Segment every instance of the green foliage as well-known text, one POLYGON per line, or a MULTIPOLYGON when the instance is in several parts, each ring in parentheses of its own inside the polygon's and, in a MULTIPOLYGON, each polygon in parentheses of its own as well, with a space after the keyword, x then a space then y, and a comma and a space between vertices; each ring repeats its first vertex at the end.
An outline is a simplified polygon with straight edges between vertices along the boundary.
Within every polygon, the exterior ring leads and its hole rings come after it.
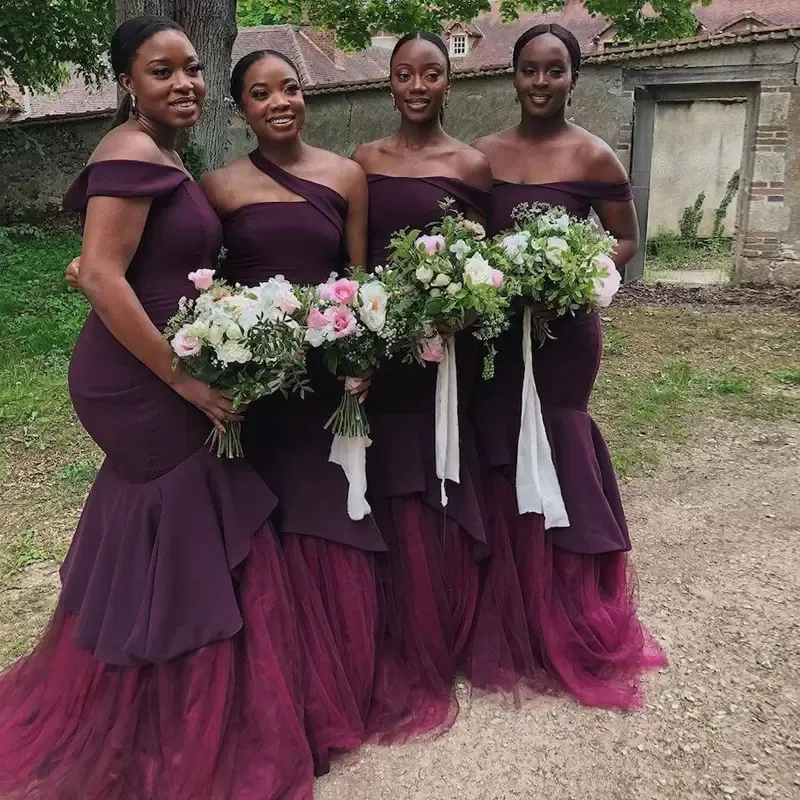
MULTIPOLYGON (((696 34, 698 23, 691 6, 710 4, 711 0, 651 0, 649 5, 655 13, 646 15, 642 12, 647 4, 641 0, 585 0, 586 9, 594 15, 602 16, 615 25, 617 40, 636 44, 646 42, 688 37, 696 34)), ((516 19, 519 9, 530 11, 558 11, 564 8, 565 0, 501 0, 501 12, 505 19, 516 19)))
POLYGON ((685 208, 679 223, 679 228, 681 236, 685 239, 690 240, 697 239, 699 228, 703 218, 703 207, 706 197, 705 192, 700 192, 695 201, 692 205, 685 208))
MULTIPOLYGON (((239 18, 258 19, 263 8, 271 18, 291 21, 304 20, 312 26, 335 31, 339 45, 348 49, 368 48, 372 33, 388 32, 400 35, 415 29, 439 32, 448 20, 470 20, 491 8, 488 0, 441 0, 434 4, 421 0, 369 0, 365 3, 360 0, 239 0, 239 18)), ((697 31, 697 20, 690 9, 698 0, 653 0, 650 4, 656 13, 655 17, 643 15, 644 0, 586 0, 586 7, 591 13, 605 17, 616 26, 618 39, 635 43, 691 36, 697 31)), ((501 12, 506 20, 516 19, 520 10, 534 12, 557 11, 564 9, 566 0, 502 0, 501 12)), ((699 0, 705 6, 711 0, 699 0)))
POLYGON ((207 167, 202 146, 195 137, 187 139, 181 151, 181 156, 185 167, 195 180, 198 182, 205 172, 207 167))
POLYGON ((243 28, 284 23, 291 20, 285 15, 272 9, 269 3, 264 0, 238 0, 236 18, 238 27, 243 28))
POLYGON ((44 358, 54 361, 66 361, 87 312, 87 304, 81 295, 69 289, 64 279, 66 265, 80 252, 80 238, 74 235, 61 235, 49 237, 39 229, 26 225, 19 225, 12 228, 0 228, 0 368, 24 358, 44 358))
POLYGON ((740 171, 736 170, 727 185, 725 194, 715 212, 712 237, 717 238, 724 236, 724 224, 728 209, 740 186, 740 171))
POLYGON ((23 89, 41 92, 56 90, 68 77, 67 64, 72 64, 91 82, 97 83, 107 75, 104 59, 113 27, 114 5, 110 0, 3 0, 0 16, 0 103, 8 100, 8 78, 23 89))

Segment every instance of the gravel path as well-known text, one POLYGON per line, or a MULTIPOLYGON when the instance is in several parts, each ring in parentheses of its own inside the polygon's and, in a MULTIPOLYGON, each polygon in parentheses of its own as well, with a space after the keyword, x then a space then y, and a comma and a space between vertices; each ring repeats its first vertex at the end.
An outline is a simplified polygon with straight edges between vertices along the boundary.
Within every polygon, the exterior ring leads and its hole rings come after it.
POLYGON ((582 708, 565 699, 538 698, 515 710, 493 697, 470 698, 467 686, 461 687, 462 712, 453 731, 435 741, 393 748, 369 747, 336 763, 332 773, 319 781, 317 800, 663 800, 730 798, 797 800, 800 794, 800 514, 800 426, 792 424, 713 423, 700 450, 671 458, 655 478, 631 480, 624 488, 639 573, 642 615, 670 654, 671 668, 647 678, 647 708, 628 714, 582 708))

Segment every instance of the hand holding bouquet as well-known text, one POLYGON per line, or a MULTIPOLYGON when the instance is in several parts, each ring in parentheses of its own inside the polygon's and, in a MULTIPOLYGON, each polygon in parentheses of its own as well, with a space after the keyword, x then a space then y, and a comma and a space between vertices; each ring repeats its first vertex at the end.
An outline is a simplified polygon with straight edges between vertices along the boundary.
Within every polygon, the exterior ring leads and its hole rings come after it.
MULTIPOLYGON (((200 293, 196 299, 182 298, 177 312, 169 321, 163 334, 176 354, 174 368, 181 367, 194 377, 218 388, 232 401, 234 409, 275 392, 303 394, 309 390, 302 327, 290 316, 301 307, 292 286, 279 275, 251 289, 214 279, 215 270, 203 269, 188 275, 200 293)), ((224 435, 214 428, 208 441, 220 457, 242 457, 239 422, 227 423, 224 435)))

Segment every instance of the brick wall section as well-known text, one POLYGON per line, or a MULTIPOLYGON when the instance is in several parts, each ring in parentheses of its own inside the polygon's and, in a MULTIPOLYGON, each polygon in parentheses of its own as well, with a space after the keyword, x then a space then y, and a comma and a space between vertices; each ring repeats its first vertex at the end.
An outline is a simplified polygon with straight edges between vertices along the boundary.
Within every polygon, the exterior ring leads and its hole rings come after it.
POLYGON ((761 87, 758 122, 751 148, 753 155, 753 173, 748 194, 747 231, 738 245, 735 274, 736 279, 745 282, 775 282, 800 285, 800 218, 797 213, 800 196, 796 165, 800 163, 800 125, 795 117, 800 99, 800 88, 784 81, 765 81, 761 87))

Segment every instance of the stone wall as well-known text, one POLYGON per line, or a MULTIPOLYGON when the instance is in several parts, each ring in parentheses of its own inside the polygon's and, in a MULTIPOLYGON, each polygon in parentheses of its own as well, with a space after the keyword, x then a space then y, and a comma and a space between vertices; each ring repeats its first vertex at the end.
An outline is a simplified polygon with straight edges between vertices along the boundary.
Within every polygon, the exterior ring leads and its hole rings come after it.
MULTIPOLYGON (((744 282, 779 282, 800 285, 800 49, 800 32, 787 30, 708 42, 638 48, 590 57, 583 67, 571 112, 575 121, 607 140, 630 170, 643 235, 663 225, 658 209, 666 192, 674 192, 671 215, 686 193, 693 199, 701 190, 712 191, 718 182, 713 151, 723 139, 697 130, 686 139, 684 160, 678 151, 673 180, 654 174, 653 165, 660 164, 656 128, 659 104, 716 102, 745 104, 744 125, 732 149, 741 145, 739 197, 730 214, 736 239, 734 280, 744 282), (651 203, 652 191, 660 195, 651 203)), ((40 219, 56 212, 63 193, 107 127, 107 119, 51 124, 24 124, 11 131, 0 129, 0 224, 22 219, 40 219)), ((398 123, 386 85, 357 91, 309 95, 306 140, 347 155, 360 143, 390 134, 398 123)), ((451 134, 467 142, 514 124, 518 115, 509 73, 461 77, 454 84, 444 123, 451 134)), ((235 119, 230 130, 228 153, 232 158, 254 147, 240 121, 235 119)), ((641 252, 625 272, 634 277, 642 274, 645 253, 641 252)), ((726 140, 725 179, 735 160, 726 140)))
MULTIPOLYGON (((38 220, 58 212, 61 197, 109 126, 110 117, 60 123, 18 125, 11 131, 0 129, 0 225, 20 220, 38 220)), ((313 94, 307 98, 308 110, 305 139, 313 144, 348 156, 360 143, 388 135, 396 129, 398 117, 392 107, 388 88, 379 88, 343 93, 313 94)), ((490 77, 456 80, 446 112, 445 123, 451 135, 468 142, 516 123, 518 116, 510 75, 503 74, 490 77)), ((630 122, 632 111, 632 95, 621 92, 621 70, 608 67, 600 71, 589 67, 581 77, 572 108, 575 121, 600 135, 613 146, 617 146, 621 128, 630 122)), ((246 154, 255 145, 241 120, 235 116, 229 132, 228 158, 246 154)), ((627 164, 628 144, 623 141, 619 153, 627 164)))
MULTIPOLYGON (((686 100, 745 99, 747 109, 742 143, 740 191, 736 210, 734 282, 800 284, 800 86, 800 31, 783 31, 749 35, 721 46, 702 44, 657 49, 652 57, 636 56, 623 65, 625 86, 635 92, 636 111, 631 170, 641 220, 645 219, 650 200, 655 124, 658 104, 686 100)), ((641 274, 642 254, 631 264, 633 275, 641 274)), ((706 143, 698 130, 695 147, 702 150, 706 143)))

